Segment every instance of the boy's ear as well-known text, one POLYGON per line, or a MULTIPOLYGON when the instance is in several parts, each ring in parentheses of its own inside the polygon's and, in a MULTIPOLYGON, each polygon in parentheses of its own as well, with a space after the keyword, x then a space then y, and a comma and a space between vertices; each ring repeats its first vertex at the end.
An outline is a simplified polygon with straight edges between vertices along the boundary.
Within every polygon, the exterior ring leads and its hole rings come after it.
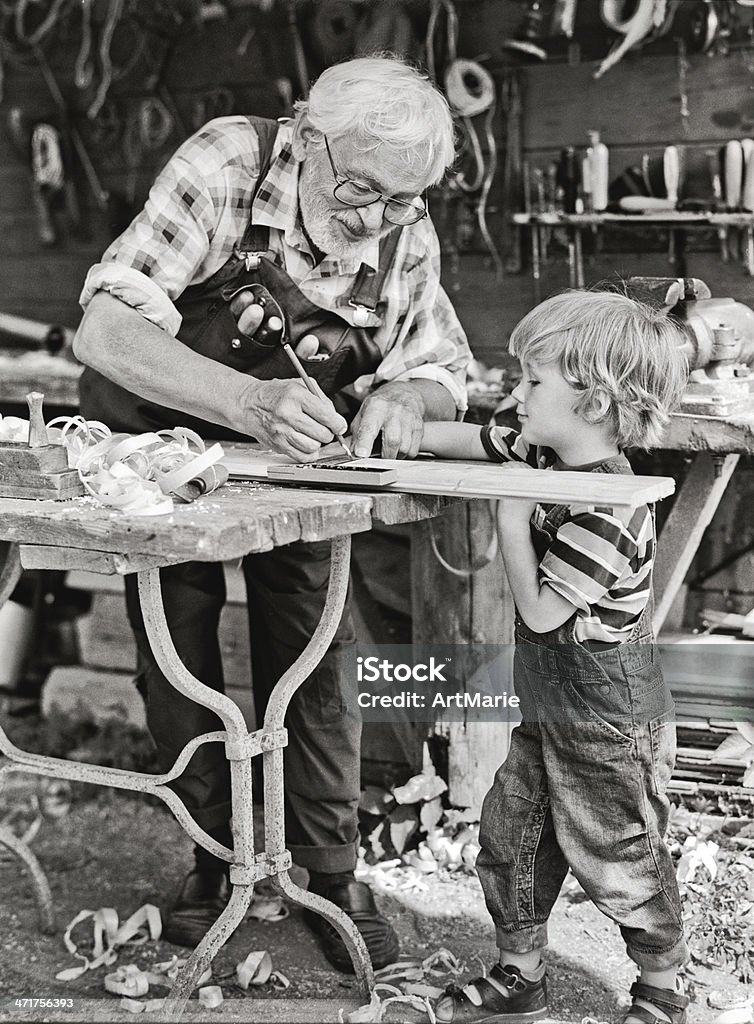
POLYGON ((591 423, 599 423, 606 419, 611 409, 611 402, 607 392, 600 388, 595 388, 589 401, 585 406, 583 410, 584 416, 587 421, 591 423))

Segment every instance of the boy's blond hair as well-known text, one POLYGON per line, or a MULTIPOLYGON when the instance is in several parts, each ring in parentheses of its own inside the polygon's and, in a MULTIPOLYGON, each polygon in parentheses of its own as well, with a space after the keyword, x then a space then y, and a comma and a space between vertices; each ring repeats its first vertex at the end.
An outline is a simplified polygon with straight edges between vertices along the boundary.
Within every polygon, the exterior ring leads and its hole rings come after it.
POLYGON ((551 297, 536 306, 515 327, 510 338, 509 351, 523 362, 549 363, 557 360, 564 377, 580 394, 573 409, 590 422, 610 421, 615 442, 620 447, 650 448, 659 442, 670 413, 680 400, 688 375, 687 360, 680 349, 685 339, 681 326, 662 311, 618 292, 571 290, 551 297))

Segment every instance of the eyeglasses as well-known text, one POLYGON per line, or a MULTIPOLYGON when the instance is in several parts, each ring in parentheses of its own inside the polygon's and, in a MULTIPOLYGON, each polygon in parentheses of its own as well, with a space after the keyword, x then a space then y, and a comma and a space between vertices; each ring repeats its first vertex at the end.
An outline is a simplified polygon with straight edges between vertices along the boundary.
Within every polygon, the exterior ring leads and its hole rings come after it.
POLYGON ((405 226, 413 224, 427 216, 427 208, 423 196, 418 196, 412 200, 406 201, 384 195, 364 183, 354 179, 339 177, 335 167, 327 138, 323 136, 328 157, 336 184, 333 190, 333 196, 344 204, 356 208, 369 206, 379 201, 385 202, 383 217, 391 224, 405 226))

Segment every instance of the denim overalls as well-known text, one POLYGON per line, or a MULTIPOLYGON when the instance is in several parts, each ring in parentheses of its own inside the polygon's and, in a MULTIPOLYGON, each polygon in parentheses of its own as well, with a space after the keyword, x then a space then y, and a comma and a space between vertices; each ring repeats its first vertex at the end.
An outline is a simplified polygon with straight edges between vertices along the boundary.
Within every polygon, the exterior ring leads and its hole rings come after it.
MULTIPOLYGON (((510 750, 485 799, 482 811, 477 869, 501 949, 524 953, 547 945, 547 921, 569 867, 597 908, 619 924, 630 958, 640 966, 657 971, 683 964, 687 958, 675 872, 664 837, 670 808, 666 793, 675 758, 674 706, 659 665, 651 627, 651 600, 627 641, 618 644, 580 643, 575 636, 576 614, 556 630, 537 635, 517 617, 514 677, 523 720, 512 733, 510 750)), ((563 505, 548 509, 545 523, 553 534, 569 513, 563 505)), ((592 471, 616 472, 608 462, 592 471)))
MULTIPOLYGON (((375 371, 382 357, 372 335, 381 322, 381 289, 393 258, 401 230, 393 230, 381 240, 379 268, 375 273, 363 264, 345 305, 365 309, 366 327, 354 327, 342 317, 311 303, 268 250, 269 229, 250 222, 236 252, 209 280, 187 288, 175 303, 183 318, 180 340, 203 355, 263 379, 294 377, 295 372, 278 345, 241 337, 227 304, 239 289, 254 285, 266 288, 285 311, 292 341, 315 331, 328 360, 303 361, 330 396, 362 374, 375 371)), ((321 663, 292 699, 286 720, 290 741, 284 752, 286 779, 286 826, 288 845, 297 864, 322 873, 352 871, 357 858, 361 721, 344 711, 341 664, 342 649, 355 640, 350 612, 347 607, 332 643, 321 663)), ((320 619, 329 580, 330 541, 291 544, 244 558, 256 719, 262 719, 272 687, 307 645, 320 619)), ((215 563, 190 562, 160 570, 162 593, 170 632, 181 660, 202 682, 222 692, 225 686, 217 631, 226 596, 223 566, 215 563)), ((161 770, 167 770, 190 738, 222 727, 214 713, 176 692, 160 671, 146 637, 134 575, 125 576, 128 614, 138 647, 137 682, 147 698, 147 721, 158 750, 161 770)), ((208 438, 251 440, 231 431, 141 399, 87 367, 81 381, 81 412, 88 418, 101 419, 113 429, 137 432, 184 425, 208 438)), ((228 763, 219 744, 205 744, 197 750, 183 774, 172 784, 199 824, 226 845, 231 845, 228 763)), ((278 124, 251 117, 260 138, 260 171, 257 190, 263 189, 278 124)), ((216 867, 211 855, 197 847, 197 862, 216 867)))

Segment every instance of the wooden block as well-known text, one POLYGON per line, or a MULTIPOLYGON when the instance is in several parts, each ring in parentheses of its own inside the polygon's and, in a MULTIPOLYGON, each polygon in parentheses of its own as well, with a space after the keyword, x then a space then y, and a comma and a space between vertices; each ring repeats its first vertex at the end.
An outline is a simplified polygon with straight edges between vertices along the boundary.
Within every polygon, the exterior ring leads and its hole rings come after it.
POLYGON ((82 495, 86 492, 77 473, 74 469, 63 473, 51 474, 27 474, 20 472, 11 479, 0 476, 0 496, 8 498, 35 498, 53 500, 62 500, 82 495))
POLYGON ((61 444, 49 444, 34 448, 29 448, 25 443, 17 443, 5 442, 0 444, 0 476, 4 478, 20 470, 35 473, 61 473, 68 470, 68 458, 66 448, 61 444))

